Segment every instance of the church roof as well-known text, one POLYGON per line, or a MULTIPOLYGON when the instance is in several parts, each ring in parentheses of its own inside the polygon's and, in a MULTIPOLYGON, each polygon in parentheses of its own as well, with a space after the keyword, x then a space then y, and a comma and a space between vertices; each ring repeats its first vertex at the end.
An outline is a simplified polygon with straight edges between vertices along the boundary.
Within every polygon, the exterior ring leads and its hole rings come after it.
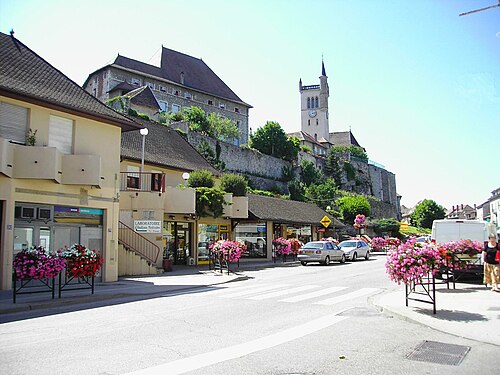
POLYGON ((93 96, 14 37, 0 32, 0 94, 62 111, 68 111, 80 116, 87 117, 121 127, 123 131, 138 129, 139 125, 121 114, 108 107, 93 96))
POLYGON ((362 147, 357 141, 351 131, 347 131, 343 132, 334 132, 330 133, 330 142, 335 145, 354 145, 360 147, 362 147))

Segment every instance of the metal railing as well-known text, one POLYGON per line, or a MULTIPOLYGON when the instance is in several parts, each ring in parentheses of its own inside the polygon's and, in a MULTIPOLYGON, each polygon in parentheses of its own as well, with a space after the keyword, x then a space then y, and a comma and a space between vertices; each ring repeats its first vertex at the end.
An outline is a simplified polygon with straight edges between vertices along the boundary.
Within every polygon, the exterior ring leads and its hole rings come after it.
POLYGON ((165 173, 141 172, 120 172, 120 191, 150 192, 158 192, 162 193, 165 192, 165 173))
POLYGON ((118 243, 123 245, 127 249, 134 252, 143 258, 151 263, 156 264, 160 253, 160 247, 155 244, 140 234, 136 232, 125 224, 119 220, 118 231, 118 243))

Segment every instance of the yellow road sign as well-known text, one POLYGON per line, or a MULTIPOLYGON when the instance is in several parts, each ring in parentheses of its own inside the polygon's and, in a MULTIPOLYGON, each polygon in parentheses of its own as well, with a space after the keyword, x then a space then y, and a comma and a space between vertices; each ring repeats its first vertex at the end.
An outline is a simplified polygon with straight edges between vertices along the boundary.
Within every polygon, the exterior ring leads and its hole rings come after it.
POLYGON ((332 221, 331 220, 328 216, 325 215, 320 221, 321 224, 326 228, 330 225, 332 221))

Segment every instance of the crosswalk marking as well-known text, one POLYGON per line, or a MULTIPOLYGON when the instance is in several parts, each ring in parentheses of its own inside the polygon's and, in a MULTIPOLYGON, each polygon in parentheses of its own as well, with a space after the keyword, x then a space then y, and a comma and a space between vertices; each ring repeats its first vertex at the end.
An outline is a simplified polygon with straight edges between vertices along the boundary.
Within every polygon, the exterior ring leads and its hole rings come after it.
POLYGON ((284 296, 290 294, 306 291, 312 289, 318 288, 320 286, 314 285, 307 285, 303 286, 289 289, 285 289, 267 293, 251 297, 246 298, 246 299, 255 300, 263 300, 269 298, 279 297, 284 296))
POLYGON ((372 294, 379 290, 376 288, 363 288, 356 291, 339 296, 331 298, 316 302, 313 304, 324 305, 328 305, 328 306, 332 305, 351 299, 371 294, 372 294))
POLYGON ((288 298, 280 300, 280 302, 286 302, 291 303, 298 302, 323 296, 325 295, 334 293, 348 288, 346 287, 330 287, 306 294, 288 298))
POLYGON ((254 288, 248 290, 231 293, 225 295, 221 295, 221 297, 226 298, 230 298, 241 297, 267 291, 274 289, 277 289, 289 286, 289 284, 274 284, 270 285, 254 288))

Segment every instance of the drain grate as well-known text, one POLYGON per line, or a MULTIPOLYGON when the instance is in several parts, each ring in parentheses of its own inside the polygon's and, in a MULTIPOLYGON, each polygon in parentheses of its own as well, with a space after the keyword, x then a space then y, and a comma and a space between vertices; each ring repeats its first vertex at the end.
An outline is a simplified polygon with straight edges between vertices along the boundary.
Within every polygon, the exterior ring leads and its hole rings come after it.
POLYGON ((411 353, 407 355, 408 359, 419 361, 458 366, 462 361, 471 348, 466 346, 457 345, 425 340, 414 349, 411 353))

